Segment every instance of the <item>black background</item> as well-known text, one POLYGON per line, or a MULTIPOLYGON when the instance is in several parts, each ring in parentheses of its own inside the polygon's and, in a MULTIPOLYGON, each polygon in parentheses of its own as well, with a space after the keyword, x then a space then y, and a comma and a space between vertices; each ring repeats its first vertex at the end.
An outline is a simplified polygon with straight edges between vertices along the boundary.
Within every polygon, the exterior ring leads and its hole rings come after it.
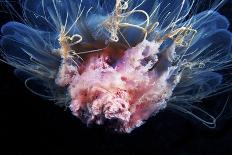
MULTIPOLYGON (((0 143, 0 150, 4 154, 23 154, 27 153, 34 154, 59 154, 95 154, 99 153, 108 154, 174 154, 182 155, 189 154, 232 154, 232 119, 227 119, 217 129, 210 129, 205 127, 198 122, 168 110, 159 113, 157 116, 150 119, 141 127, 130 134, 118 134, 107 131, 103 128, 99 127, 94 127, 88 128, 83 124, 67 110, 55 106, 52 102, 46 101, 32 94, 24 87, 24 83, 14 76, 13 72, 13 68, 0 62, 0 143)), ((219 10, 221 13, 229 18, 232 24, 232 3, 229 3, 219 10)), ((11 19, 5 15, 0 18, 2 24, 11 19)))

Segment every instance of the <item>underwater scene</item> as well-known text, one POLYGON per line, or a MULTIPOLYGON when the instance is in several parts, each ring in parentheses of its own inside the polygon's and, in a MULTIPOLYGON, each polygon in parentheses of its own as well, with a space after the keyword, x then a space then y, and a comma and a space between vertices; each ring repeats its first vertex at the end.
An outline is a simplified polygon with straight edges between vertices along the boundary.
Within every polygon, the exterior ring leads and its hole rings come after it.
POLYGON ((23 154, 28 151, 32 154, 88 154, 92 153, 125 154, 232 154, 232 148, 232 48, 232 1, 228 0, 14 0, 1 0, 0 5, 0 54, 1 105, 1 120, 3 124, 1 137, 6 145, 16 149, 6 150, 8 154, 23 154), (28 148, 33 148, 33 152, 28 148))

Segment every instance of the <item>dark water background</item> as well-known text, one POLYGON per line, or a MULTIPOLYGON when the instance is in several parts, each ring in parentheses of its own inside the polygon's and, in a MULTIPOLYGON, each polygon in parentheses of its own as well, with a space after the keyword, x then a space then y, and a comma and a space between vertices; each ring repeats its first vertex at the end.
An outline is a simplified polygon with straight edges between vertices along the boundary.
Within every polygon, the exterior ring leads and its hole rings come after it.
MULTIPOLYGON (((232 118, 228 118, 215 129, 209 129, 197 122, 168 110, 159 113, 157 116, 150 119, 144 125, 128 135, 117 134, 106 131, 100 127, 94 127, 88 128, 72 115, 70 112, 56 106, 51 102, 46 101, 32 94, 24 87, 24 83, 14 76, 13 72, 13 68, 0 62, 0 150, 0 154, 23 154, 27 153, 34 154, 74 154, 78 155, 83 154, 139 154, 143 155, 150 154, 172 154, 185 155, 192 154, 196 155, 200 154, 221 155, 232 154, 232 118)), ((232 3, 228 3, 219 11, 224 15, 232 22, 232 3)), ((0 19, 1 25, 11 18, 4 14, 0 19)), ((226 95, 221 97, 226 97, 226 95)))

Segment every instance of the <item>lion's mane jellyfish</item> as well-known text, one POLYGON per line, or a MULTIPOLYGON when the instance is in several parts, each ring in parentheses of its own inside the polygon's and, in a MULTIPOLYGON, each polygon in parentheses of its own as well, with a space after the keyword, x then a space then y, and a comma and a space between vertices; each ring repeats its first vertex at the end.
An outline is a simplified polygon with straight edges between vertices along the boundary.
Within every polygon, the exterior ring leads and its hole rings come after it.
POLYGON ((128 133, 142 124, 149 118, 168 106, 189 114, 209 126, 215 126, 216 118, 194 104, 207 97, 230 91, 231 87, 231 75, 225 73, 230 71, 232 57, 231 52, 232 36, 228 29, 229 23, 227 19, 216 11, 225 2, 221 0, 212 2, 209 8, 201 12, 197 9, 201 5, 200 1, 190 0, 109 0, 82 0, 44 0, 32 1, 24 0, 19 2, 23 13, 17 12, 9 1, 2 2, 11 15, 17 18, 21 22, 11 21, 2 26, 1 48, 3 61, 15 67, 17 75, 24 78, 26 87, 34 93, 46 99, 53 100, 57 105, 68 107, 74 115, 81 119, 85 124, 97 124, 112 128, 116 131, 128 133), (198 115, 192 111, 198 110, 198 115))

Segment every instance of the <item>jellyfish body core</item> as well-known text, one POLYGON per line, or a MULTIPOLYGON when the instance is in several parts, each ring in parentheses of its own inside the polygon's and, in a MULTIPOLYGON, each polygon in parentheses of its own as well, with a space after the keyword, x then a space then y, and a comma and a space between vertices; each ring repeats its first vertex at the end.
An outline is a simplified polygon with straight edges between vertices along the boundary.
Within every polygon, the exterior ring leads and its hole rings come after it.
POLYGON ((119 132, 128 133, 145 122, 149 118, 168 106, 190 115, 208 125, 214 126, 217 118, 194 105, 196 103, 207 97, 230 91, 232 87, 231 75, 219 73, 219 71, 231 69, 232 53, 231 55, 232 36, 228 29, 229 24, 228 20, 216 11, 225 0, 216 0, 208 10, 196 14, 193 5, 199 1, 191 0, 135 0, 108 0, 104 1, 78 0, 47 0, 34 1, 22 0, 23 17, 19 15, 8 0, 4 0, 6 7, 23 22, 10 22, 1 27, 1 52, 5 62, 17 68, 15 73, 27 78, 25 83, 28 89, 46 99, 55 100, 57 105, 68 107, 74 115, 81 119, 85 124, 103 124, 119 132), (196 109, 199 115, 193 113, 196 109))
MULTIPOLYGON (((57 84, 64 86, 68 85, 69 92, 72 99, 70 107, 74 115, 80 118, 84 121, 88 123, 94 122, 98 124, 103 124, 105 120, 113 120, 115 123, 115 130, 123 132, 129 132, 134 128, 141 125, 144 120, 148 119, 150 115, 166 107, 166 100, 170 97, 175 86, 179 81, 179 74, 173 75, 173 72, 177 72, 178 68, 177 66, 172 66, 173 57, 175 53, 175 45, 173 44, 163 52, 159 52, 160 43, 145 40, 138 45, 125 51, 124 50, 124 55, 113 63, 111 59, 115 58, 113 54, 109 55, 107 51, 112 49, 109 47, 100 52, 89 57, 85 64, 81 67, 79 69, 72 65, 66 60, 68 62, 63 62, 58 75, 57 84)), ((114 51, 110 53, 115 53, 114 51)))

